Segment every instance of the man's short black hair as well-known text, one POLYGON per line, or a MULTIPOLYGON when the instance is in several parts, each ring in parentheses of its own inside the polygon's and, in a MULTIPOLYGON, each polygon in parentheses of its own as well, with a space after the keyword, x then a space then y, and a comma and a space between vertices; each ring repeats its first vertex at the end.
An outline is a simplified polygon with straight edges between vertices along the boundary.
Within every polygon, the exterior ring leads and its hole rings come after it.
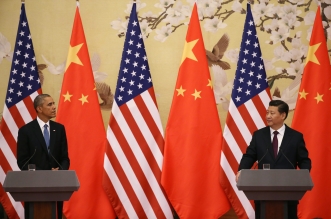
POLYGON ((269 102, 269 106, 273 106, 278 107, 278 110, 280 114, 284 113, 286 114, 285 119, 287 118, 289 110, 289 107, 287 103, 281 100, 272 100, 269 102))
POLYGON ((37 107, 42 105, 44 101, 44 98, 48 97, 52 97, 48 94, 41 94, 37 96, 34 100, 34 107, 37 112, 37 107))

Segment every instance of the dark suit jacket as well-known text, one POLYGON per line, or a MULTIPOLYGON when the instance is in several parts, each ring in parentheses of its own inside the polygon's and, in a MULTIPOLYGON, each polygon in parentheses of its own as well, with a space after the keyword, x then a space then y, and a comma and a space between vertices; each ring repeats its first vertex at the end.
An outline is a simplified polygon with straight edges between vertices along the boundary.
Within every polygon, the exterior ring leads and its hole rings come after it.
POLYGON ((51 170, 51 168, 57 168, 66 170, 69 169, 70 160, 69 160, 66 134, 64 126, 61 124, 50 120, 50 154, 48 153, 46 144, 40 127, 36 119, 20 128, 18 133, 17 146, 17 164, 21 170, 25 169, 26 170, 28 166, 26 163, 31 156, 33 158, 27 163, 35 164, 37 170, 51 170))
POLYGON ((302 133, 290 128, 285 125, 285 130, 282 142, 281 143, 277 157, 275 158, 272 146, 271 139, 270 127, 266 127, 261 129, 254 132, 252 138, 250 145, 247 147, 246 152, 243 156, 239 165, 239 170, 244 169, 250 169, 256 161, 259 161, 258 166, 259 170, 263 168, 263 164, 270 164, 270 169, 293 169, 298 167, 301 169, 311 169, 311 161, 308 156, 308 152, 306 148, 302 133))

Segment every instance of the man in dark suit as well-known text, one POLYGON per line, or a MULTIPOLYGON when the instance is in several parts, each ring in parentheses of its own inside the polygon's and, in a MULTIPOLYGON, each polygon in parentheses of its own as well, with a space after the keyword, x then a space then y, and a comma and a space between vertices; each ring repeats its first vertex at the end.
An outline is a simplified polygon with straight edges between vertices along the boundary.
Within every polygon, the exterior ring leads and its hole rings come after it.
MULTIPOLYGON (((66 134, 64 126, 62 124, 49 120, 56 116, 56 108, 52 97, 47 94, 41 94, 36 97, 34 101, 34 107, 37 113, 37 118, 29 123, 21 127, 18 132, 17 147, 17 164, 21 170, 27 170, 29 164, 36 164, 36 170, 68 170, 70 162, 68 155, 68 150, 66 134)), ((62 212, 63 202, 57 202, 57 209, 58 219, 62 218, 62 212)), ((29 205, 26 201, 25 206, 25 218, 29 218, 29 205)))
MULTIPOLYGON (((266 119, 268 126, 254 132, 249 146, 247 147, 246 152, 243 156, 239 165, 238 172, 235 179, 238 180, 241 169, 250 169, 257 160, 258 162, 258 168, 262 169, 264 164, 270 164, 270 169, 294 169, 298 168, 311 170, 311 161, 308 156, 308 152, 306 148, 302 133, 288 127, 284 122, 288 115, 289 107, 284 101, 278 100, 271 100, 266 115, 266 119)), ((297 218, 297 209, 298 201, 288 201, 288 218, 294 219, 297 218)), ((259 219, 260 207, 260 203, 255 200, 255 211, 256 219, 259 219)))

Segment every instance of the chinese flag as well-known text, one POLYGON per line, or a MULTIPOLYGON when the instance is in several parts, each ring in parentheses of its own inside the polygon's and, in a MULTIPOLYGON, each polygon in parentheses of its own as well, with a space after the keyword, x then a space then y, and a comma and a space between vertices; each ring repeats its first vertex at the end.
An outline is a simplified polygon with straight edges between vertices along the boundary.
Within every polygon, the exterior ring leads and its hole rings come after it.
POLYGON ((106 135, 100 109, 97 95, 86 41, 78 7, 77 6, 68 56, 59 102, 59 106, 57 120, 65 126, 67 135, 70 161, 70 169, 76 171, 80 184, 79 190, 73 194, 69 201, 64 203, 64 213, 67 218, 94 218, 107 219, 116 217, 109 201, 102 187, 103 167, 103 163, 105 147, 106 135))
POLYGON ((166 128, 164 160, 161 181, 172 205, 180 218, 218 218, 229 210, 229 203, 222 189, 219 181, 220 177, 220 158, 222 138, 222 132, 215 101, 206 55, 197 12, 197 7, 195 3, 193 10, 187 34, 182 58, 177 80, 168 122, 166 128))
POLYGON ((327 46, 321 19, 320 8, 318 8, 311 37, 308 54, 306 59, 306 63, 298 97, 295 111, 292 123, 293 128, 303 133, 307 148, 309 152, 309 156, 312 161, 312 169, 310 173, 314 184, 313 190, 307 192, 299 203, 299 218, 309 219, 314 218, 331 218, 331 210, 329 200, 331 196, 331 178, 329 175, 331 172, 331 140, 330 136, 331 130, 331 119, 330 115, 331 99, 331 68, 327 50, 327 46))

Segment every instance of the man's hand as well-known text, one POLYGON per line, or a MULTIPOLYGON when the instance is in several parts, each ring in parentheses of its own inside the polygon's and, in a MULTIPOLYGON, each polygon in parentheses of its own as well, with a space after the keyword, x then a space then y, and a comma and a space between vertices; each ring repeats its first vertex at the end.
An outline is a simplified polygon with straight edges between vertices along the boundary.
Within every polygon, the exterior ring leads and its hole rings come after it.
POLYGON ((240 175, 240 171, 238 171, 236 175, 236 181, 237 183, 240 175))
POLYGON ((58 167, 56 168, 52 168, 52 170, 58 170, 60 168, 58 167))

